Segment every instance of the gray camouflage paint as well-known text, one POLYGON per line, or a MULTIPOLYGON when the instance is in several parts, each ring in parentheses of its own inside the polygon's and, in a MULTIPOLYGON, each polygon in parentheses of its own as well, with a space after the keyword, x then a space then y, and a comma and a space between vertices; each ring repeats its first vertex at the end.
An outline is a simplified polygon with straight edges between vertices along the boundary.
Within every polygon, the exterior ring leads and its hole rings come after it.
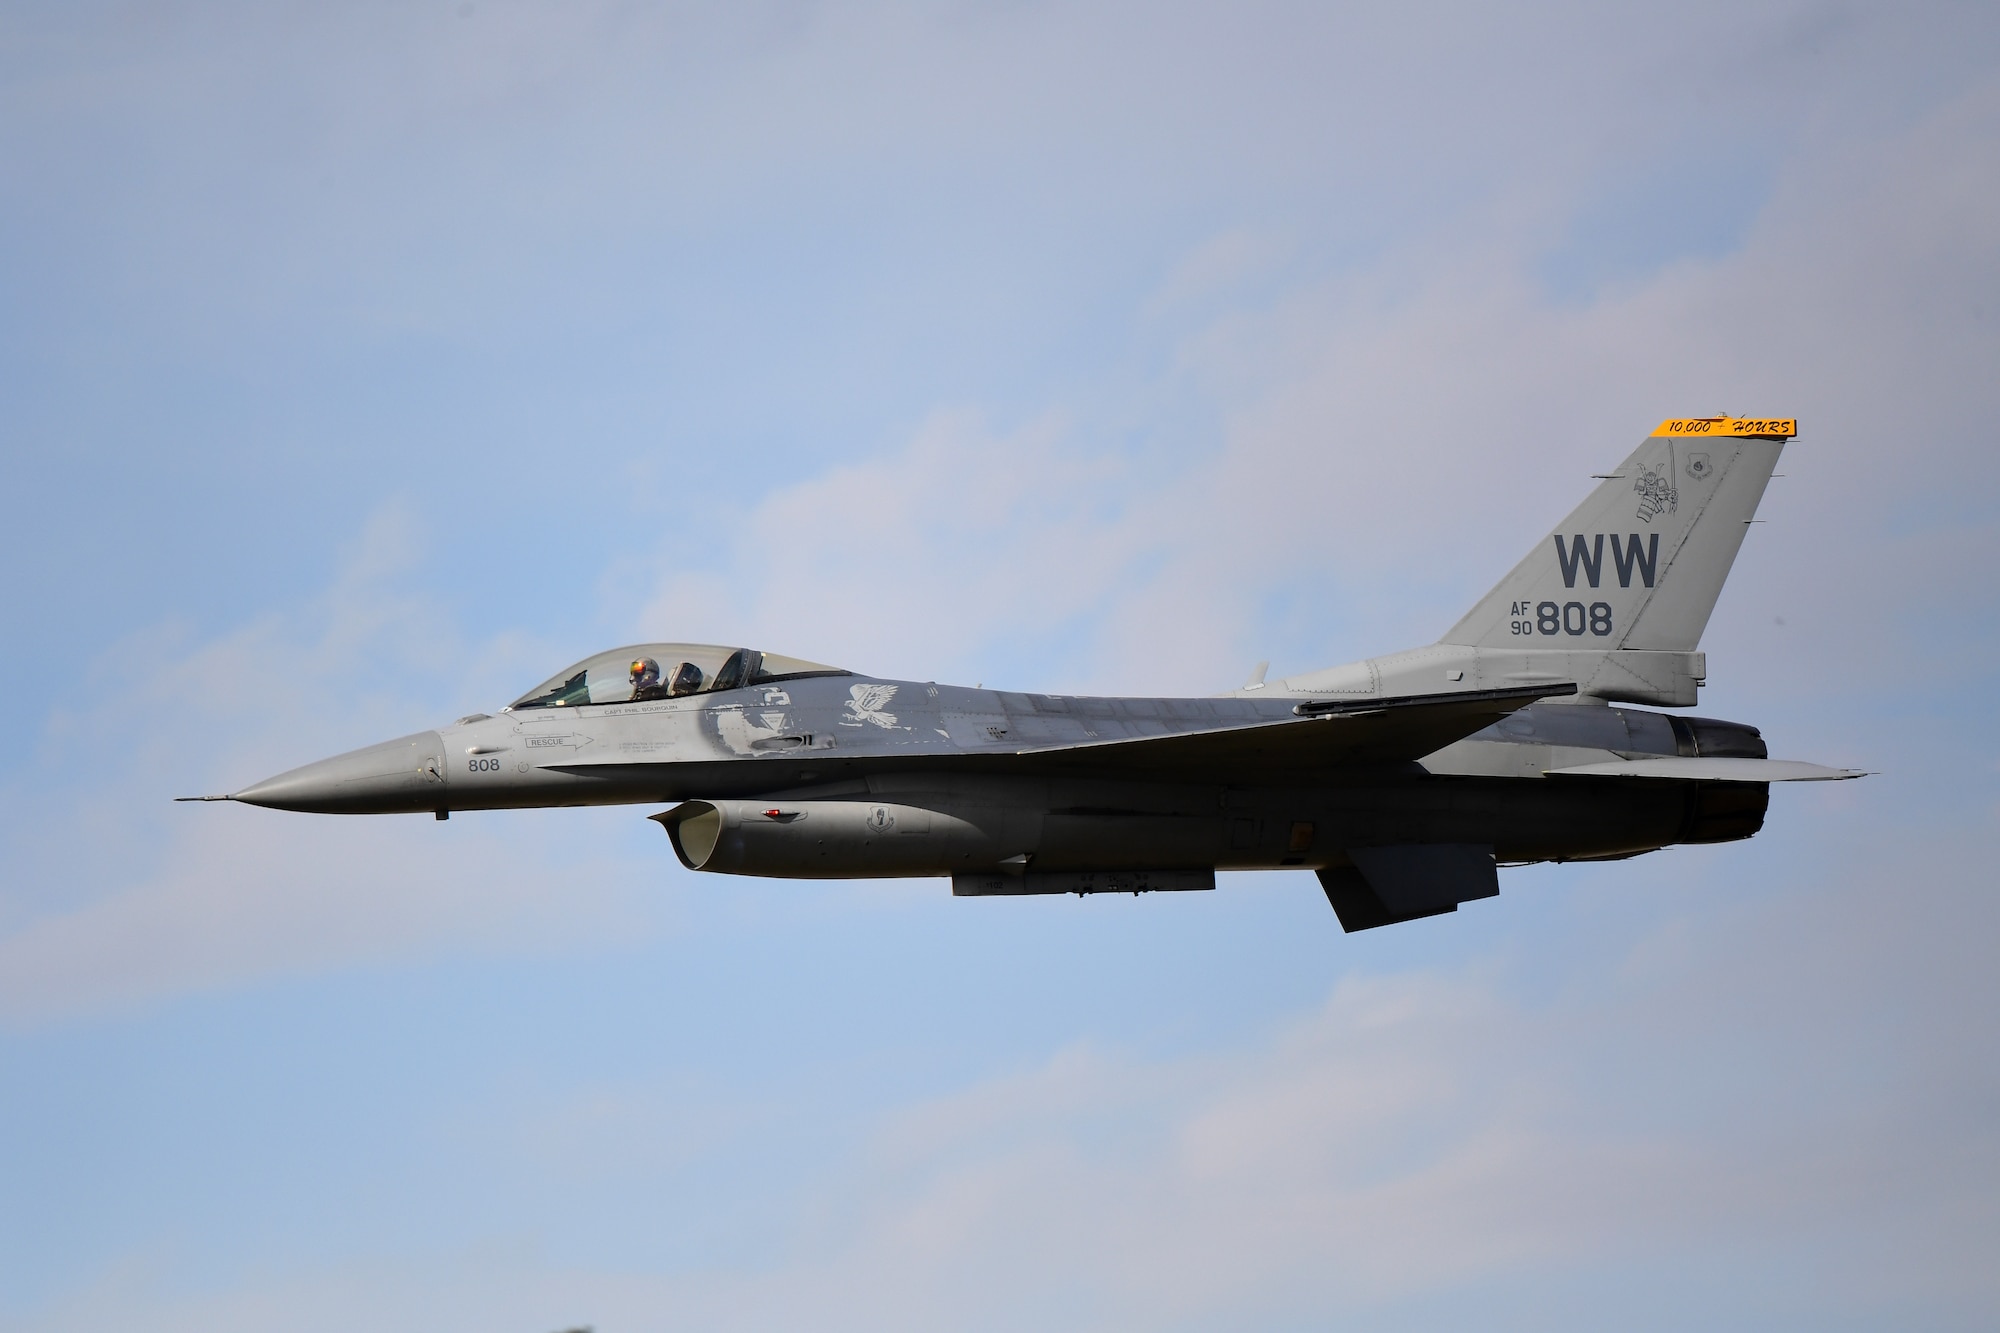
POLYGON ((949 874, 961 895, 1208 888, 1217 869, 1315 868, 1348 930, 1434 915, 1494 892, 1493 863, 1628 857, 1679 842, 1747 838, 1763 824, 1769 782, 1851 777, 1854 773, 1770 760, 1755 728, 1616 706, 1617 701, 1689 705, 1707 671, 1697 642, 1784 443, 1774 438, 1649 439, 1438 644, 1266 685, 1260 678, 1228 698, 1060 697, 821 672, 688 697, 505 710, 311 764, 217 799, 319 813, 391 813, 633 803, 681 803, 657 816, 691 868, 808 878, 949 874))

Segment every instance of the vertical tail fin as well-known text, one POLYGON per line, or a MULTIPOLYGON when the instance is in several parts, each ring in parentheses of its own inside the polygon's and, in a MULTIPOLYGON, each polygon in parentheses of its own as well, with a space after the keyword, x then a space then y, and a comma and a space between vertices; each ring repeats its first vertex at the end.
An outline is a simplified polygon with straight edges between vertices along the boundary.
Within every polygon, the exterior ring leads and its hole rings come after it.
POLYGON ((1695 650, 1785 442, 1796 434, 1794 420, 1721 417, 1665 420, 1640 447, 1533 550, 1439 642, 1480 648, 1691 651, 1695 650))

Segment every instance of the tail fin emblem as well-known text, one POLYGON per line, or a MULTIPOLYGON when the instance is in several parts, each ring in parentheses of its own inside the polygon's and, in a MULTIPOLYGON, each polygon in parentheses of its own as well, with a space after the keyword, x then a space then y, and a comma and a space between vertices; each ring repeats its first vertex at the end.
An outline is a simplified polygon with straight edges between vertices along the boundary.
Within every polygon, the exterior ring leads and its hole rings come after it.
POLYGON ((1651 523, 1653 519, 1664 514, 1671 515, 1677 511, 1678 491, 1663 472, 1642 468, 1639 478, 1635 482, 1634 489, 1640 497, 1636 516, 1643 522, 1651 523))

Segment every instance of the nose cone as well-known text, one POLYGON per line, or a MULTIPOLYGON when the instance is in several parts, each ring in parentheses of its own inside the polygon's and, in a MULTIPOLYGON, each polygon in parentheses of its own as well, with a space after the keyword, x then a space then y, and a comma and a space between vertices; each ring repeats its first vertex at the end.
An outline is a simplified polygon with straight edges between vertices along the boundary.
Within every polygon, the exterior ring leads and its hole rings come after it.
POLYGON ((283 773, 231 794, 233 800, 265 807, 305 812, 362 814, 429 811, 447 807, 443 740, 437 731, 427 731, 332 757, 283 773))

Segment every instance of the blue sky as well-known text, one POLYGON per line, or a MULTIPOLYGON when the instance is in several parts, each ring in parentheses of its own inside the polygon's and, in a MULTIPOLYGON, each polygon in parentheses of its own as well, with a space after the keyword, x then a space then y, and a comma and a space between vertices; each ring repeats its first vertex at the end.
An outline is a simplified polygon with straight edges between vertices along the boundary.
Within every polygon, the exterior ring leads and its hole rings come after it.
POLYGON ((1984 1328, 2000 1317, 2000 1139, 1996 503, 2000 498, 2000 23, 1984 5, 1390 6, 473 4, 13 6, 0 24, 0 440, 10 480, 0 684, 21 715, 0 772, 0 1329, 1307 1328, 1984 1328), (1618 863, 1508 871, 1501 898, 1446 918, 1346 938, 1308 875, 1228 876, 1216 895, 955 903, 939 881, 810 885, 690 875, 638 808, 349 821, 169 802, 504 702, 572 659, 643 637, 748 643, 883 674, 1053 690, 1205 693, 1434 639, 1661 416, 1719 411, 1797 415, 1802 424, 1710 628, 1704 713, 1762 725, 1777 754, 1878 770, 1863 783, 1780 791, 1757 840, 1618 863))

